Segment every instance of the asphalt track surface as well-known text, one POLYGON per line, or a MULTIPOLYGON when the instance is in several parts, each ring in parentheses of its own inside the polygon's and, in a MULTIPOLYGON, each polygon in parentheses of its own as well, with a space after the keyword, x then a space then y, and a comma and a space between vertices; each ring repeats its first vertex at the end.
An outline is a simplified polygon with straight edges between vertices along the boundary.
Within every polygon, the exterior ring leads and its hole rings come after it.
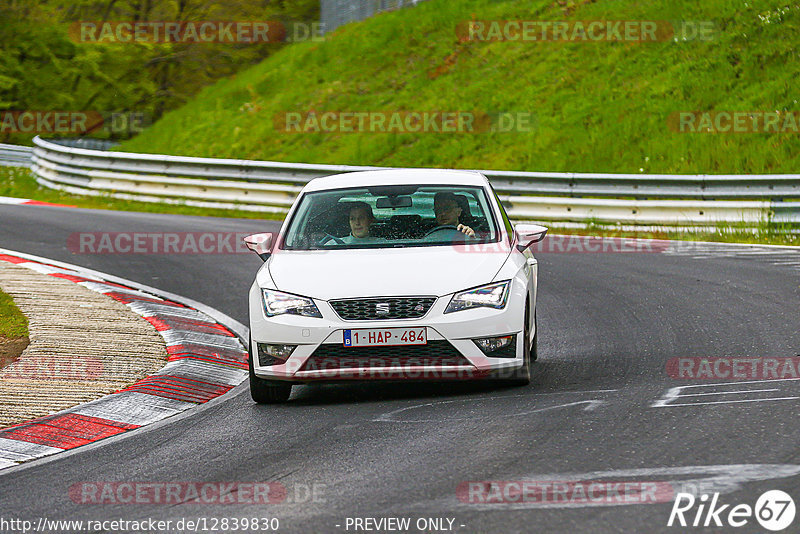
MULTIPOLYGON (((410 517, 412 533, 419 518, 450 518, 456 532, 700 532, 703 528, 666 527, 673 501, 621 504, 612 490, 597 502, 575 501, 569 507, 555 496, 545 502, 479 504, 456 492, 467 481, 560 481, 655 482, 676 492, 692 487, 720 492, 720 503, 754 505, 762 492, 778 488, 800 499, 800 436, 796 419, 800 410, 800 381, 738 382, 732 386, 718 386, 731 380, 676 380, 666 372, 667 361, 679 357, 792 357, 800 354, 800 271, 793 265, 774 265, 768 256, 709 254, 703 257, 639 253, 617 254, 541 253, 538 310, 540 355, 530 387, 496 388, 477 383, 320 385, 297 387, 288 405, 259 406, 251 401, 245 384, 219 400, 153 426, 0 474, 0 514, 3 519, 126 520, 241 517, 279 518, 281 532, 356 532, 352 518, 410 517), (268 505, 209 504, 76 504, 68 493, 76 482, 280 482, 287 488, 290 502, 268 505), (306 495, 315 486, 316 498, 306 495)), ((251 254, 173 255, 72 254, 66 240, 73 232, 251 232, 276 230, 275 221, 256 221, 4 205, 0 209, 0 246, 96 269, 195 299, 247 324, 246 293, 261 260, 251 254)), ((765 532, 751 517, 745 531, 765 532)), ((786 531, 800 532, 800 516, 786 531)), ((693 521, 697 506, 685 515, 693 521)))

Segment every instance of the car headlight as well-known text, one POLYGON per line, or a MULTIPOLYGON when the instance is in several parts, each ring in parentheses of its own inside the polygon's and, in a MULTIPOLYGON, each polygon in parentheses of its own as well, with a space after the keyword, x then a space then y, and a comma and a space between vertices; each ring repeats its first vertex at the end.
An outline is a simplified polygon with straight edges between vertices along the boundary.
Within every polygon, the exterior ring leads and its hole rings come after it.
POLYGON ((507 281, 494 283, 457 293, 453 296, 444 313, 449 313, 479 307, 487 307, 501 309, 506 306, 509 290, 510 280, 507 281))
POLYGON ((289 314, 321 318, 322 316, 312 299, 271 289, 263 289, 262 292, 265 314, 269 317, 285 314, 289 314))

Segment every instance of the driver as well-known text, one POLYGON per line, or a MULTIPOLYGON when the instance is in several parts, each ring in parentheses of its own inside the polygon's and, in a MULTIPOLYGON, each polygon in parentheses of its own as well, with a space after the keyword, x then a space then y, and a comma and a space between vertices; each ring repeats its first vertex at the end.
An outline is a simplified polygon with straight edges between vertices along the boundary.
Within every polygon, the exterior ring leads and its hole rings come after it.
POLYGON ((427 233, 430 236, 434 234, 436 239, 459 237, 462 233, 470 237, 475 237, 475 231, 469 226, 459 223, 459 218, 462 212, 461 208, 454 193, 450 192, 439 192, 434 195, 434 211, 437 227, 427 233), (453 235, 451 236, 445 236, 445 227, 453 227, 449 229, 453 235))

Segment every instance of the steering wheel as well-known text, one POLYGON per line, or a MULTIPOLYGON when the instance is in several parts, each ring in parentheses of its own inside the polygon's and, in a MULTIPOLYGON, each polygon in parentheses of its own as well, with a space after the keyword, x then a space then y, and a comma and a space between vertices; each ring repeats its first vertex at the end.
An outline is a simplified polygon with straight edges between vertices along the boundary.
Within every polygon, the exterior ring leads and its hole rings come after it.
POLYGON ((330 234, 327 235, 320 239, 317 244, 318 246, 322 246, 329 243, 332 240, 335 244, 342 245, 346 243, 342 239, 337 237, 330 234))
POLYGON ((444 225, 434 228, 426 233, 424 237, 427 237, 431 235, 436 232, 444 230, 454 230, 460 233, 461 233, 455 225, 444 225))

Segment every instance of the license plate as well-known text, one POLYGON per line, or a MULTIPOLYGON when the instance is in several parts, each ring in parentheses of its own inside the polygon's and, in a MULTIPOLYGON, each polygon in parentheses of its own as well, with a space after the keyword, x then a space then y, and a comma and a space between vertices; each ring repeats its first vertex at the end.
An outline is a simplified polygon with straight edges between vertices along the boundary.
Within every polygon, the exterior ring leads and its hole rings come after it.
POLYGON ((427 344, 427 332, 425 327, 417 327, 415 328, 396 328, 374 329, 364 329, 344 330, 344 347, 379 346, 406 345, 423 345, 427 344))

